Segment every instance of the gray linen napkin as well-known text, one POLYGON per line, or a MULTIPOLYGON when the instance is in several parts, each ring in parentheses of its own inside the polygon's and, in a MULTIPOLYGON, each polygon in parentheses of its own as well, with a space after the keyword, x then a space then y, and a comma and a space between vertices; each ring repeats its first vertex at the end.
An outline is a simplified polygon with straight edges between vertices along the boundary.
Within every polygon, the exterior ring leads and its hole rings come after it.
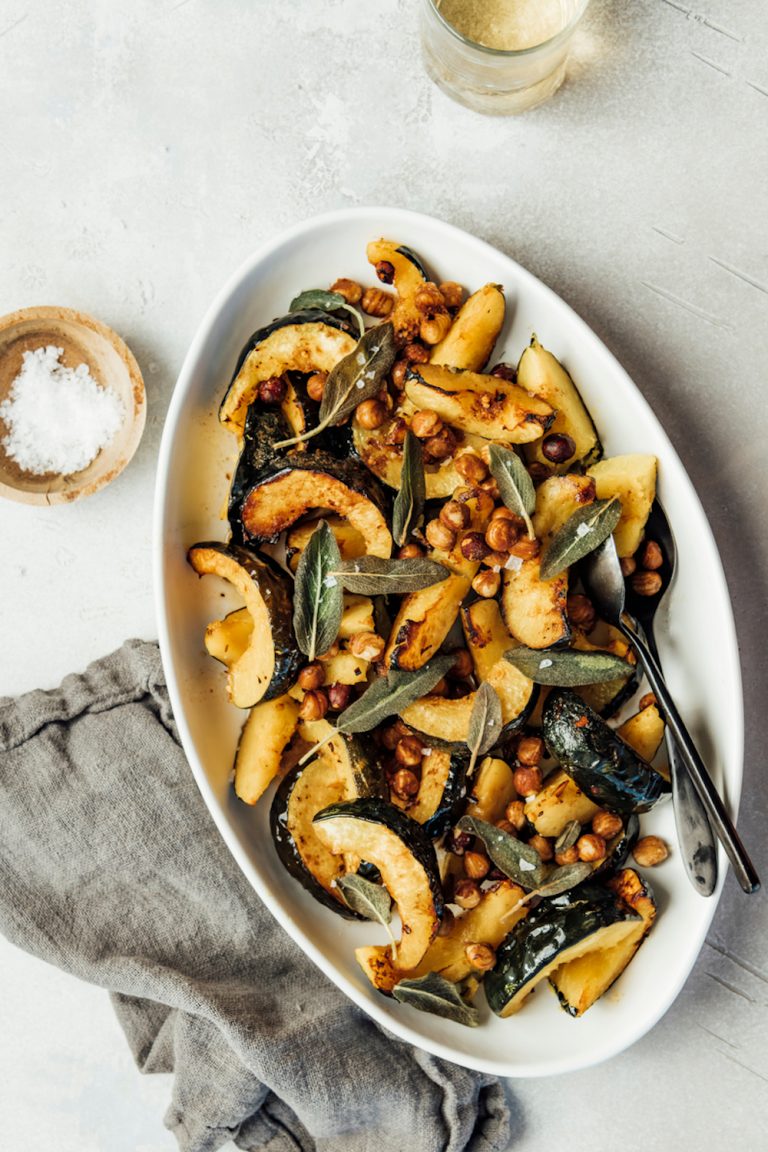
POLYGON ((165 1119, 184 1152, 210 1152, 231 1138, 241 1149, 300 1152, 496 1152, 508 1146, 509 1114, 501 1083, 416 1051, 387 1034, 341 994, 301 953, 258 900, 221 841, 198 793, 175 732, 156 645, 130 640, 117 652, 66 678, 59 689, 0 701, 0 929, 12 942, 85 980, 107 988, 138 1065, 145 1072, 174 1072, 172 1103, 165 1119))

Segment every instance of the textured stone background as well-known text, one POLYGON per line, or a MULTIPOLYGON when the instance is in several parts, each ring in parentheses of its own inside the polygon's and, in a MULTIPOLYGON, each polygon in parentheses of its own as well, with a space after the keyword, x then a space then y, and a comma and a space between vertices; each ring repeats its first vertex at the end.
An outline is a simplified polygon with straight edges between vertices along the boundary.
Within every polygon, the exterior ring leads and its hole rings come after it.
MULTIPOLYGON (((0 0, 0 314, 33 303, 59 303, 94 312, 126 337, 141 363, 149 392, 149 423, 139 454, 117 483, 84 504, 34 513, 6 503, 0 509, 3 641, 0 695, 48 685, 131 634, 154 635, 150 579, 150 520, 155 461, 165 410, 184 352, 215 290, 253 247, 287 225, 321 210, 349 204, 388 203, 424 210, 465 227, 508 252, 548 283, 587 319, 650 398, 694 479, 713 524, 731 587, 743 659, 748 727, 743 832, 767 881, 765 745, 768 445, 766 406, 768 33, 760 0, 697 0, 702 10, 671 0, 593 0, 565 88, 554 102, 517 120, 484 120, 449 102, 421 74, 415 32, 416 0, 133 0, 0 0)), ((766 897, 746 900, 730 879, 706 947, 679 1001, 651 1034, 611 1064, 560 1079, 513 1085, 519 1152, 561 1146, 579 1152, 620 1144, 633 1150, 720 1149, 724 1134, 737 1134, 743 1152, 764 1148, 767 1119, 766 897)), ((160 1152, 174 1146, 160 1125, 169 1085, 135 1075, 105 997, 0 943, 0 1107, 3 1149, 55 1148, 59 1152, 160 1152)))

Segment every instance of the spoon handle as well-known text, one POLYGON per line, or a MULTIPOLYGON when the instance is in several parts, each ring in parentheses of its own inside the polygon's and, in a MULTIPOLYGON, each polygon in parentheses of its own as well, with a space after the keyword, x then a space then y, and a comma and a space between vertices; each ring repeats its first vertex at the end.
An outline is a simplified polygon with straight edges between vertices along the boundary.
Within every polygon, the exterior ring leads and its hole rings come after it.
MULTIPOLYGON (((711 896, 716 886, 718 873, 716 842, 705 808, 681 757, 670 729, 666 726, 665 737, 672 787, 672 800, 678 839, 687 875, 694 889, 704 897, 711 896)), ((648 650, 661 670, 661 664, 650 620, 643 629, 648 650)))
POLYGON ((705 807, 713 828, 723 846, 742 889, 747 893, 755 893, 760 887, 759 878, 708 772, 680 716, 664 681, 661 669, 646 645, 635 632, 622 620, 620 624, 621 631, 634 647, 642 665, 651 688, 657 699, 691 780, 705 807))

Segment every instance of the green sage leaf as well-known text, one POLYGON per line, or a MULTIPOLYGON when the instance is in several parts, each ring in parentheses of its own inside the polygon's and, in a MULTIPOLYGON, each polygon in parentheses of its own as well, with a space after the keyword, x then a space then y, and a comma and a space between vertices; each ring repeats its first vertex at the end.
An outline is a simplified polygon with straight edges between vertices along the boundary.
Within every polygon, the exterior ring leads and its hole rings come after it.
POLYGON ((392 901, 389 893, 383 885, 374 883, 355 873, 341 876, 335 883, 348 907, 366 919, 377 922, 387 928, 392 918, 392 901))
POLYGON ((389 322, 371 327, 361 338, 353 352, 340 360, 331 371, 326 382, 320 407, 318 425, 296 437, 276 443, 274 447, 278 449, 311 439, 333 424, 339 423, 351 415, 360 403, 377 395, 381 388, 382 382, 394 362, 396 351, 393 325, 389 322))
POLYGON ((594 865, 582 861, 556 868, 551 871, 545 881, 536 889, 534 895, 542 897, 554 897, 572 889, 594 874, 594 865))
POLYGON ((574 687, 608 682, 615 679, 626 678, 632 674, 633 668, 627 661, 611 653, 599 651, 595 652, 572 649, 531 649, 521 645, 504 652, 504 659, 537 684, 564 687, 574 687))
POLYGON ((293 626, 299 648, 312 661, 331 647, 339 631, 343 609, 343 591, 341 583, 333 573, 340 567, 341 559, 336 540, 326 522, 320 520, 300 558, 295 577, 293 626))
POLYGON ((496 444, 491 444, 489 451, 489 463, 491 474, 497 482, 503 503, 510 511, 524 519, 529 537, 535 536, 530 518, 535 509, 536 497, 533 482, 523 462, 513 450, 504 448, 496 444))
POLYGON ((365 328, 362 316, 341 294, 327 290, 319 289, 310 289, 302 292, 292 301, 288 311, 293 312, 306 309, 319 309, 330 312, 340 310, 348 312, 355 320, 360 336, 364 333, 365 328))
POLYGON ((547 868, 536 850, 517 838, 487 822, 465 814, 458 822, 459 829, 478 837, 482 840, 488 855, 498 869, 522 887, 529 890, 538 887, 546 880, 547 868))
POLYGON ((494 688, 489 683, 482 683, 475 694, 468 727, 467 745, 470 751, 470 760, 466 775, 472 775, 478 756, 484 755, 499 740, 503 726, 501 702, 494 688))
POLYGON ((401 980, 393 988, 393 996, 398 1001, 418 1009, 453 1021, 469 1027, 477 1027, 481 1021, 478 1011, 463 999, 458 985, 435 973, 429 973, 423 977, 401 980))
POLYGON ((411 593, 440 582, 448 578, 452 573, 442 565, 425 558, 417 558, 406 560, 385 559, 371 556, 367 556, 343 563, 336 574, 346 591, 367 596, 411 593))
POLYGON ((382 677, 374 681, 363 694, 338 716, 336 726, 339 731, 346 733, 355 733, 369 731, 388 717, 400 714, 407 706, 430 691, 448 671, 455 661, 455 656, 450 654, 437 655, 420 669, 412 672, 392 670, 387 677, 382 677))
POLYGON ((574 845, 575 845, 581 834, 581 824, 576 820, 571 820, 565 826, 555 842, 554 849, 555 856, 566 851, 574 845))
POLYGON ((424 508, 426 497, 426 484, 423 460, 423 450, 420 440, 408 429, 403 448, 403 458, 400 485, 393 507, 392 534, 396 544, 401 547, 406 543, 410 534, 422 525, 424 517, 424 508))
POLYGON ((620 499, 614 497, 609 500, 599 500, 576 510, 546 544, 541 554, 540 573, 542 579, 550 580, 593 551, 613 532, 621 516, 622 509, 620 499))

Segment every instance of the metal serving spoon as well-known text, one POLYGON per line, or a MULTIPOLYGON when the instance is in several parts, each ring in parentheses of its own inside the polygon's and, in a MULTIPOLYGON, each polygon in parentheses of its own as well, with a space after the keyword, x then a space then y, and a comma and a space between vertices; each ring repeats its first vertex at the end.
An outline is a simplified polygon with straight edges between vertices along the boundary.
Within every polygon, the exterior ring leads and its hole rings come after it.
MULTIPOLYGON (((625 583, 612 535, 582 562, 582 577, 586 588, 603 618, 618 629, 632 645, 658 702, 687 773, 705 809, 713 828, 722 844, 743 890, 748 893, 756 892, 760 885, 759 878, 704 764, 679 714, 665 683, 659 666, 654 643, 646 644, 624 616, 626 593, 625 583)), ((702 890, 689 863, 689 874, 697 890, 702 890)), ((649 598, 659 602, 669 582, 664 580, 660 594, 649 598)), ((671 578, 673 556, 667 555, 667 574, 671 578)), ((686 854, 691 841, 681 837, 681 843, 686 854)), ((678 796, 682 802, 683 795, 680 790, 682 775, 678 773, 678 796)), ((675 753, 671 752, 670 768, 674 773, 675 753)), ((689 816, 678 820, 678 826, 687 825, 689 816)), ((633 607, 639 598, 633 598, 633 607)), ((690 811, 693 820, 693 807, 690 811)))

